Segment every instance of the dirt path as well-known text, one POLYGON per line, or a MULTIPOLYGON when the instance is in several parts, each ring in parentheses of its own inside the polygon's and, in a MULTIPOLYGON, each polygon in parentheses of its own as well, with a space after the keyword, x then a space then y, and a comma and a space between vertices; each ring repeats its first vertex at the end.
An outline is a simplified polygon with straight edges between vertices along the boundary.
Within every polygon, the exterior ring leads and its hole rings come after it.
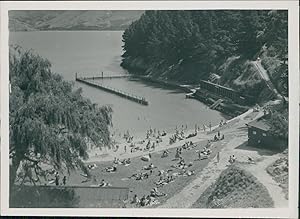
POLYGON ((261 64, 261 61, 252 61, 253 65, 257 68, 259 73, 262 78, 266 83, 266 84, 271 91, 272 89, 272 91, 279 99, 283 98, 281 96, 270 79, 269 75, 266 70, 265 70, 261 64))
POLYGON ((256 165, 251 165, 247 168, 246 169, 250 172, 265 186, 268 191, 274 202, 274 207, 278 208, 287 207, 288 207, 288 200, 285 199, 282 189, 277 182, 274 181, 270 175, 266 172, 266 168, 272 163, 281 157, 278 154, 267 157, 265 157, 263 161, 260 162, 256 165))

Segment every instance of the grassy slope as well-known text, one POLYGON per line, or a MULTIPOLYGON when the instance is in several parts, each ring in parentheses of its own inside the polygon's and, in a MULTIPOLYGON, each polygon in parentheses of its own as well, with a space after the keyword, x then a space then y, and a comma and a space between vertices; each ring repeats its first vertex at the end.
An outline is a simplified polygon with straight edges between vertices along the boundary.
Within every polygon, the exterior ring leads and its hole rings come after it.
POLYGON ((282 155, 284 155, 279 159, 277 160, 269 166, 267 167, 267 171, 278 184, 279 182, 280 187, 282 187, 286 199, 288 199, 288 157, 288 150, 285 150, 282 155))
POLYGON ((264 186, 252 175, 246 171, 235 165, 233 165, 222 172, 220 176, 217 180, 215 184, 211 185, 200 197, 193 205, 193 208, 266 208, 273 207, 273 202, 268 192, 264 186))

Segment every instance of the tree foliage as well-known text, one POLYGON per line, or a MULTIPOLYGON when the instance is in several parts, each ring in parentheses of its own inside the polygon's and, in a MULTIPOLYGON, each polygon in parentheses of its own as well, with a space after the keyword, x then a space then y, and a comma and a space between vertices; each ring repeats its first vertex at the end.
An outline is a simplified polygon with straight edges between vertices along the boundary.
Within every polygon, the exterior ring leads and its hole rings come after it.
POLYGON ((69 82, 64 81, 60 75, 51 72, 51 66, 50 62, 31 51, 25 51, 21 48, 17 46, 10 50, 10 81, 11 85, 10 104, 10 155, 12 160, 11 173, 11 182, 15 181, 16 173, 21 163, 26 165, 26 169, 30 172, 34 171, 36 176, 42 175, 43 172, 42 163, 52 166, 57 170, 64 168, 68 170, 83 166, 82 160, 88 157, 87 150, 88 144, 92 144, 96 146, 101 147, 108 145, 110 141, 109 134, 109 127, 111 125, 111 108, 106 106, 99 107, 81 95, 81 89, 73 90, 73 85, 69 82))
POLYGON ((185 80, 194 81, 198 79, 207 79, 210 73, 218 73, 217 69, 228 57, 235 56, 239 56, 249 59, 255 58, 263 45, 271 46, 272 45, 276 47, 282 59, 287 53, 287 11, 246 10, 242 11, 221 10, 169 11, 147 11, 142 15, 140 19, 132 23, 125 31, 123 35, 124 47, 123 61, 122 66, 130 70, 134 70, 137 59, 146 66, 138 69, 139 73, 147 74, 151 73, 165 76, 171 79, 185 80))
POLYGON ((288 123, 288 103, 286 102, 284 102, 277 105, 273 105, 271 108, 271 112, 270 117, 269 116, 268 120, 271 125, 271 130, 270 130, 273 135, 282 137, 287 139, 288 137, 288 128, 289 130, 288 123))

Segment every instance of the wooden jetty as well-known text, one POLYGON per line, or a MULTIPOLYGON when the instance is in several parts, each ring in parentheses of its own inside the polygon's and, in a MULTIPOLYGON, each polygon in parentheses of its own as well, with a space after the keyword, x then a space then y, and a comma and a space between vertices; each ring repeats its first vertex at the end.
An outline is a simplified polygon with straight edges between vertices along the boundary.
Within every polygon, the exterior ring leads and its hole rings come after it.
POLYGON ((81 79, 86 80, 102 79, 112 79, 125 78, 132 77, 129 75, 117 75, 113 76, 102 76, 104 77, 100 76, 95 76, 85 77, 81 77, 81 79))
MULTIPOLYGON (((119 90, 106 86, 104 86, 95 82, 95 81, 88 80, 87 78, 77 78, 76 76, 76 81, 83 83, 88 85, 105 91, 119 96, 135 102, 144 105, 149 105, 149 103, 144 97, 140 97, 130 94, 127 93, 123 91, 119 90)), ((96 77, 93 78, 96 79, 96 77)), ((93 79, 92 77, 91 79, 93 79)))
POLYGON ((79 78, 84 80, 88 80, 103 79, 111 79, 126 78, 131 77, 131 75, 114 75, 104 76, 102 71, 102 75, 85 77, 78 77, 78 73, 75 73, 75 77, 76 79, 79 78))

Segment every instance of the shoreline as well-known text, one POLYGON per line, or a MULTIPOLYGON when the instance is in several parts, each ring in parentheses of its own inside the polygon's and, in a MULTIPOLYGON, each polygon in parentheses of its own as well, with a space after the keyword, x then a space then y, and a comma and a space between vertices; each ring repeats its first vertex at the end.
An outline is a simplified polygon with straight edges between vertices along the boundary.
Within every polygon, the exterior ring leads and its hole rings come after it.
MULTIPOLYGON (((95 154, 95 150, 102 152, 100 149, 96 148, 90 151, 88 160, 84 161, 85 163, 100 162, 112 161, 116 156, 120 159, 131 158, 142 156, 151 153, 155 153, 160 151, 169 149, 181 146, 184 142, 191 141, 196 143, 201 141, 210 139, 212 134, 216 131, 216 129, 220 127, 219 125, 211 126, 211 131, 206 131, 202 130, 198 131, 196 136, 178 141, 172 144, 169 144, 169 138, 175 133, 167 133, 167 135, 163 137, 163 142, 160 143, 160 145, 155 147, 155 150, 151 151, 142 151, 130 153, 130 148, 128 145, 131 143, 127 143, 122 137, 122 142, 119 143, 119 150, 115 152, 112 148, 110 149, 106 149, 106 153, 98 154, 93 156, 89 156, 93 153, 95 154), (127 148, 127 152, 125 154, 123 149, 124 149, 125 144, 127 148)), ((253 109, 250 109, 244 113, 237 116, 229 120, 226 120, 226 125, 248 115, 253 112, 253 109)), ((186 134, 194 133, 195 129, 190 129, 185 131, 186 134)), ((146 139, 137 138, 134 142, 136 143, 146 139)), ((224 130, 226 130, 226 126, 225 128, 224 130)))
MULTIPOLYGON (((186 93, 193 93, 194 89, 193 88, 197 85, 193 84, 182 84, 178 82, 174 81, 165 80, 154 78, 153 77, 140 75, 130 74, 132 76, 128 78, 135 78, 140 80, 144 82, 148 82, 158 84, 162 86, 169 87, 169 88, 178 89, 186 93)), ((233 118, 241 114, 242 113, 244 113, 242 108, 244 107, 248 109, 252 107, 251 106, 241 105, 238 104, 233 102, 233 104, 222 104, 221 103, 222 107, 218 107, 213 110, 215 110, 221 113, 226 117, 233 118), (235 109, 236 113, 231 112, 235 109)), ((208 107, 209 107, 217 100, 213 100, 212 104, 210 101, 205 100, 205 98, 196 93, 195 93, 192 99, 199 101, 204 104, 208 107)), ((210 94, 212 93, 208 91, 207 91, 206 92, 210 94)))

